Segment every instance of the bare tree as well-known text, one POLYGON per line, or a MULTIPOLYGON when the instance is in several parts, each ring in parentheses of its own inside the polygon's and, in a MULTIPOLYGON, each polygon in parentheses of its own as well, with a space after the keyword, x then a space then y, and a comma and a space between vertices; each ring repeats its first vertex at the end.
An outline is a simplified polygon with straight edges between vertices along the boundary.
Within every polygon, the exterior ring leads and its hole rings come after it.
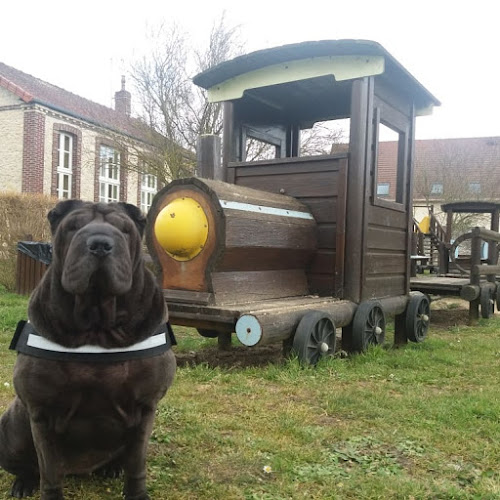
POLYGON ((301 136, 301 145, 300 150, 301 156, 307 156, 332 154, 341 150, 343 144, 347 150, 348 141, 341 126, 336 124, 336 121, 327 121, 325 122, 318 122, 310 129, 302 131, 301 136))
POLYGON ((131 73, 140 107, 140 118, 144 125, 144 131, 149 130, 149 142, 152 146, 147 152, 142 148, 136 148, 137 169, 154 174, 164 183, 176 178, 192 174, 195 166, 195 150, 197 137, 202 134, 219 134, 222 128, 222 118, 221 105, 208 102, 206 91, 195 86, 191 80, 191 75, 203 71, 236 55, 241 49, 238 40, 238 27, 227 27, 223 14, 212 28, 206 49, 202 51, 191 49, 189 40, 178 26, 163 24, 151 32, 149 38, 151 46, 150 52, 132 65, 131 73))

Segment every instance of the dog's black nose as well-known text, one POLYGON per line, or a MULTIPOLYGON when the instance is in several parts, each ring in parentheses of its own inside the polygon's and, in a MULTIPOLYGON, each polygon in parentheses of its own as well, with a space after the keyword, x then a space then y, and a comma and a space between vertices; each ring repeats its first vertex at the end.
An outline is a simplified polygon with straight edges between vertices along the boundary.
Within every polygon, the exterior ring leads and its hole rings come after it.
POLYGON ((104 235, 92 235, 86 240, 87 247, 90 253, 98 257, 103 257, 110 254, 113 251, 114 243, 112 238, 104 235))

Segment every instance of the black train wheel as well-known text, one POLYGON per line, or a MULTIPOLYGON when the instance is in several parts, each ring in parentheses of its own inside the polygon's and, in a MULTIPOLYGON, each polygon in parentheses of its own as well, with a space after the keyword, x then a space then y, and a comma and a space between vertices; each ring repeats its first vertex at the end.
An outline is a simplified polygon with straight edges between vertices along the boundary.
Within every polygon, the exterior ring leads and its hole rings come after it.
POLYGON ((430 300, 425 294, 418 292, 411 294, 407 309, 405 322, 407 337, 410 341, 418 343, 423 341, 426 337, 430 321, 430 300))
POLYGON ((492 287, 488 286, 485 286, 480 288, 480 295, 481 315, 483 318, 488 319, 492 317, 494 313, 494 291, 492 287))
POLYGON ((206 338, 217 338, 219 334, 219 332, 215 330, 207 329, 202 329, 198 328, 197 330, 200 335, 206 338))
POLYGON ((327 313, 316 311, 310 311, 303 316, 298 325, 294 337, 292 350, 298 356, 300 363, 314 365, 323 357, 333 355, 335 351, 336 339, 336 328, 332 317, 327 313))
POLYGON ((356 310, 352 324, 352 350, 356 352, 364 352, 371 345, 382 345, 385 339, 386 325, 385 315, 381 305, 378 301, 367 301, 361 303, 356 310))

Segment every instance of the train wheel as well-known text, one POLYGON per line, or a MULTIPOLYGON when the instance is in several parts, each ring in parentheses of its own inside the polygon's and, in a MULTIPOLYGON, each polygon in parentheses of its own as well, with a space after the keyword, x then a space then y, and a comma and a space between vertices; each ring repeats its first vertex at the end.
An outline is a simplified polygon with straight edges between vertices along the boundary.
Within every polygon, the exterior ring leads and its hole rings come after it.
POLYGON ((428 297, 424 294, 416 292, 418 293, 412 293, 407 307, 405 320, 407 336, 410 341, 415 342, 422 342, 425 338, 429 327, 430 319, 430 302, 428 297))
POLYGON ((367 301, 360 304, 355 313, 352 325, 352 350, 356 352, 363 352, 371 345, 382 345, 385 339, 386 324, 385 315, 381 305, 378 301, 367 301))
POLYGON ((328 313, 316 311, 310 311, 302 318, 297 327, 293 341, 293 350, 297 355, 301 363, 314 365, 318 362, 320 358, 334 354, 336 342, 336 328, 333 320, 328 313))
POLYGON ((219 332, 215 330, 207 329, 197 329, 198 333, 202 336, 206 338, 217 338, 219 334, 219 332))
POLYGON ((488 319, 492 317, 494 313, 494 292, 492 287, 487 286, 481 287, 480 294, 481 316, 486 319, 488 319))

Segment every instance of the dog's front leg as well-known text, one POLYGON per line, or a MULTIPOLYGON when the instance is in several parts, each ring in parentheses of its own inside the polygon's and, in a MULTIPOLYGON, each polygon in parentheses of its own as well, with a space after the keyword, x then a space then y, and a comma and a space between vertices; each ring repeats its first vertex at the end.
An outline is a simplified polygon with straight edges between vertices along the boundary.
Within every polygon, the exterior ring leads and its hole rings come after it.
POLYGON ((53 431, 49 429, 48 421, 44 418, 31 418, 31 427, 39 464, 40 480, 40 496, 41 500, 63 500, 63 495, 62 484, 64 476, 63 465, 63 460, 57 444, 57 437, 53 431))
POLYGON ((124 455, 124 488, 123 492, 125 500, 149 500, 150 498, 146 489, 146 460, 148 443, 152 431, 155 413, 155 408, 144 408, 142 414, 142 418, 140 424, 131 431, 124 455))

